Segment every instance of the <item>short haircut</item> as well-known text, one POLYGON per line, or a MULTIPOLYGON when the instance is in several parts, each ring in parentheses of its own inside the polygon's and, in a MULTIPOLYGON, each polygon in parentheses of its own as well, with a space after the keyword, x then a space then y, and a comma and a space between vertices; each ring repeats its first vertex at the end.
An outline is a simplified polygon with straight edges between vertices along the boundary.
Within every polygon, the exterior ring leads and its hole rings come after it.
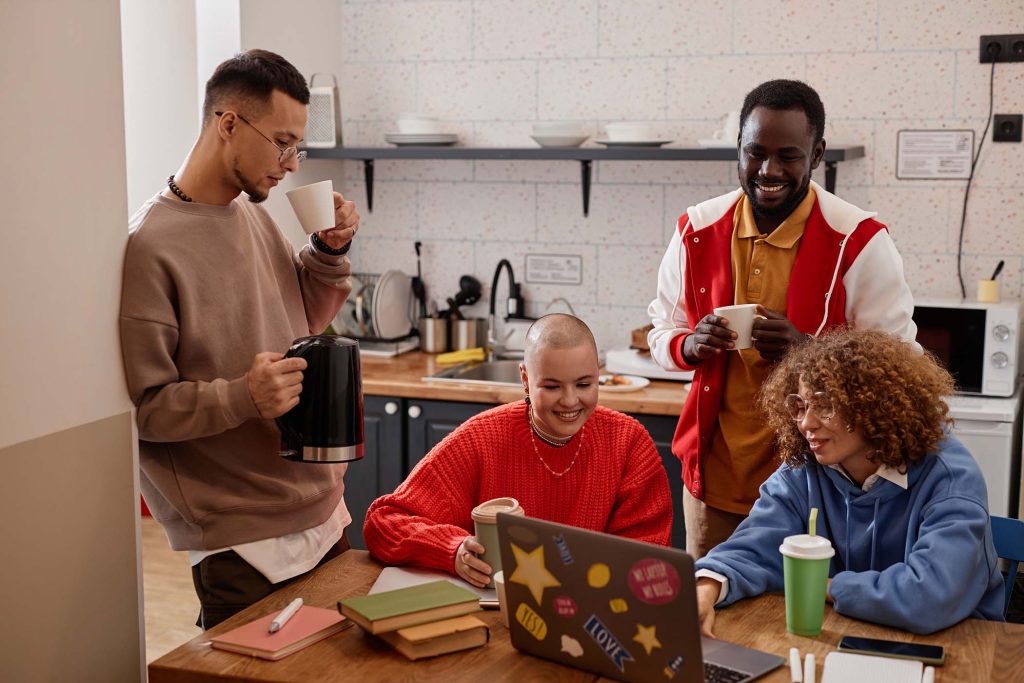
POLYGON ((807 84, 800 81, 779 79, 765 82, 757 86, 746 95, 741 111, 740 122, 741 130, 753 109, 759 106, 778 111, 793 110, 803 111, 814 134, 814 144, 816 145, 823 139, 825 130, 825 113, 823 104, 817 92, 807 84))
POLYGON ((596 356, 597 350, 596 342, 590 328, 580 319, 572 315, 560 313, 556 313, 543 316, 535 321, 528 330, 526 336, 527 357, 533 351, 543 348, 552 348, 559 349, 572 348, 583 345, 588 345, 594 349, 596 356))
POLYGON ((227 103, 240 105, 245 108, 245 114, 255 117, 263 113, 269 104, 274 90, 279 90, 304 105, 309 103, 309 90, 303 76, 291 63, 275 53, 259 49, 252 49, 233 56, 219 65, 206 83, 203 116, 204 125, 209 121, 218 107, 227 103))
POLYGON ((814 460, 798 425, 783 407, 785 397, 796 392, 801 381, 813 392, 823 391, 829 396, 836 412, 830 427, 858 431, 875 452, 867 458, 872 462, 905 470, 906 465, 932 452, 944 437, 950 419, 944 397, 954 392, 954 380, 929 352, 923 353, 906 341, 889 333, 868 329, 848 329, 830 333, 791 350, 762 386, 761 404, 775 435, 781 459, 795 467, 814 460))

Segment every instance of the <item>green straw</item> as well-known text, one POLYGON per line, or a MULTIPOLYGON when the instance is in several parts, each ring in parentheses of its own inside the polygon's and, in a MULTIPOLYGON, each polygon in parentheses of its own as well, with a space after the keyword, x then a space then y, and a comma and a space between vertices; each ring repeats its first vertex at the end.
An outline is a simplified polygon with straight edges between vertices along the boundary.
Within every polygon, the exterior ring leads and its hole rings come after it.
POLYGON ((810 512, 809 523, 809 535, 814 536, 816 535, 816 522, 818 514, 818 508, 812 507, 810 512))

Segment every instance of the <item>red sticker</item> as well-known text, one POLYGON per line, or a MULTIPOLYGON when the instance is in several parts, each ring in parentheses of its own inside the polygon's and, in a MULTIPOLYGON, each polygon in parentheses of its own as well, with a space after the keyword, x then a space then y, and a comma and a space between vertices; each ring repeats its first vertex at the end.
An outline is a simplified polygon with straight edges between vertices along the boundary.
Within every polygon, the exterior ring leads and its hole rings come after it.
POLYGON ((554 608, 557 614, 562 617, 569 618, 574 617, 577 612, 577 605, 571 597, 565 596, 559 596, 554 598, 554 608))
POLYGON ((633 594, 643 602, 654 605, 661 605, 670 602, 676 598, 680 590, 680 578, 674 567, 664 561, 653 559, 645 559, 635 563, 628 572, 628 585, 633 594))

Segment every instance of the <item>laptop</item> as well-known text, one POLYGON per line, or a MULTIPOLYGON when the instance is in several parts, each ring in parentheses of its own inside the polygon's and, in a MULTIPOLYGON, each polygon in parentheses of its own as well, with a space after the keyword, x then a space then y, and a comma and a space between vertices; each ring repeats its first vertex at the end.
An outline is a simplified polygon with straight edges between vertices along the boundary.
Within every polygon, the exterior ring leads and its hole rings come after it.
POLYGON ((737 683, 753 680, 784 664, 783 657, 701 636, 697 610, 693 559, 683 551, 527 517, 503 514, 497 516, 511 644, 520 651, 623 681, 672 681, 678 683, 728 682, 737 683))

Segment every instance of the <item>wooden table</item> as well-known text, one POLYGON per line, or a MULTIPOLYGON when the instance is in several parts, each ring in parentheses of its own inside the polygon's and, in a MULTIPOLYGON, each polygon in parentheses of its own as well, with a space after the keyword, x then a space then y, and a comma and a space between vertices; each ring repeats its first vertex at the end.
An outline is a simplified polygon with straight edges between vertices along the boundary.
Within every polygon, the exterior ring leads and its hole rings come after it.
MULTIPOLYGON (((413 663, 355 626, 275 663, 211 649, 208 636, 218 634, 288 605, 293 598, 301 595, 309 605, 334 608, 337 599, 366 593, 383 567, 363 551, 352 550, 324 565, 307 578, 277 592, 215 628, 199 636, 149 665, 150 683, 194 683, 202 681, 326 681, 363 682, 424 681, 507 683, 542 681, 588 682, 604 680, 592 674, 517 652, 510 644, 509 634, 497 611, 484 611, 480 616, 492 629, 488 646, 413 663)), ((813 652, 818 663, 818 681, 826 653, 833 651, 844 633, 942 645, 947 649, 946 665, 937 669, 936 681, 957 682, 1024 681, 1024 625, 968 620, 928 637, 848 619, 828 609, 822 634, 814 639, 792 635, 785 631, 784 606, 781 595, 773 594, 741 602, 719 611, 715 627, 716 635, 727 640, 788 657, 789 647, 798 647, 802 653, 813 652)), ((789 683, 789 667, 783 667, 758 680, 767 683, 789 683)))

